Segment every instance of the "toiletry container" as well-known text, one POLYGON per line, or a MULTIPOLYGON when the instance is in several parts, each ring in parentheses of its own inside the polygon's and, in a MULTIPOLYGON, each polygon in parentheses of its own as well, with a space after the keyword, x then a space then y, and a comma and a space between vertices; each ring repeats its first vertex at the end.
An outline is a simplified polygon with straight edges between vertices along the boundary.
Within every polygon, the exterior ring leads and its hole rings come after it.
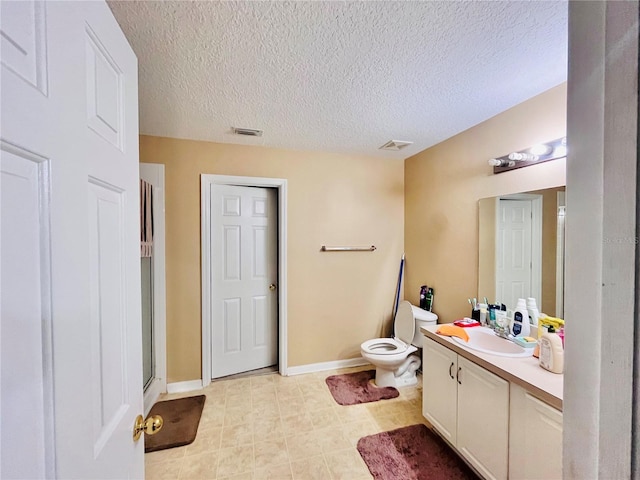
POLYGON ((538 327, 538 320, 540 316, 540 313, 537 306, 535 298, 530 297, 527 298, 526 305, 531 325, 538 327))
POLYGON ((434 290, 433 288, 429 288, 427 289, 426 298, 426 310, 430 312, 432 311, 434 300, 434 290))
POLYGON ((496 311, 500 311, 500 305, 498 304, 490 304, 489 303, 488 308, 489 326, 495 329, 497 325, 496 318, 496 311))
POLYGON ((419 307, 424 310, 428 310, 427 305, 427 287, 428 286, 424 285, 420 287, 420 298, 419 307))
POLYGON ((510 327, 510 321, 507 315, 507 310, 496 310, 495 313, 496 318, 495 322, 497 327, 499 328, 501 332, 506 332, 510 327))
POLYGON ((562 327, 558 330, 557 334, 561 339, 563 348, 564 350, 564 327, 562 327))
POLYGON ((539 363, 541 367, 558 374, 563 372, 564 364, 564 352, 561 339, 557 334, 551 325, 538 341, 539 345, 539 363))
POLYGON ((511 326, 511 331, 512 335, 518 337, 522 337, 529 336, 530 332, 529 319, 528 311, 527 311, 525 299, 519 299, 515 310, 513 314, 513 318, 511 326))

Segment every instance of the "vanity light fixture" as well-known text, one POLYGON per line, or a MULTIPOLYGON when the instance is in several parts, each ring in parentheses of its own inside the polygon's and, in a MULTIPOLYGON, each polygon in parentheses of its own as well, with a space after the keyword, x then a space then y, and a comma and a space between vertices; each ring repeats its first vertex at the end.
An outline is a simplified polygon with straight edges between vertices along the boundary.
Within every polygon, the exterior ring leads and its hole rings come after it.
POLYGON ((527 149, 511 153, 501 157, 489 159, 488 163, 493 167, 493 173, 495 174, 560 158, 565 157, 567 152, 566 137, 565 137, 541 144, 535 145, 527 149))

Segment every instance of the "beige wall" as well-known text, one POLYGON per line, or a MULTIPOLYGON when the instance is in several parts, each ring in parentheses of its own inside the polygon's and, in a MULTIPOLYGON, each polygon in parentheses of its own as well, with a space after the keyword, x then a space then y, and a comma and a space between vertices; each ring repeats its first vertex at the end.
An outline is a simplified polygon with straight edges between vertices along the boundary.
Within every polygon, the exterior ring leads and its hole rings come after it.
POLYGON ((470 314, 467 298, 477 296, 478 276, 478 200, 482 198, 565 185, 565 159, 544 163, 494 175, 488 159, 526 148, 534 144, 555 139, 564 136, 566 131, 566 84, 562 84, 410 158, 405 161, 405 250, 407 259, 405 290, 405 298, 415 303, 418 299, 420 285, 426 284, 435 288, 434 312, 438 314, 440 322, 447 322, 470 314))
POLYGON ((478 249, 479 255, 479 265, 477 298, 486 296, 491 303, 496 302, 496 258, 497 224, 497 216, 499 197, 481 198, 478 203, 478 217, 481 223, 479 226, 479 245, 478 249))
POLYGON ((557 247, 557 195, 559 191, 564 191, 564 187, 560 188, 548 189, 541 191, 535 191, 530 193, 537 194, 541 194, 543 197, 542 253, 542 301, 538 306, 540 311, 552 316, 557 316, 556 307, 557 247))
POLYGON ((140 136, 140 158, 142 162, 165 164, 166 189, 167 358, 168 382, 201 379, 200 173, 281 178, 288 179, 288 346, 289 366, 293 366, 358 357, 361 342, 388 332, 404 238, 404 166, 402 161, 370 157, 282 150, 256 147, 140 136), (318 250, 323 245, 376 245, 376 252, 322 253, 318 250))

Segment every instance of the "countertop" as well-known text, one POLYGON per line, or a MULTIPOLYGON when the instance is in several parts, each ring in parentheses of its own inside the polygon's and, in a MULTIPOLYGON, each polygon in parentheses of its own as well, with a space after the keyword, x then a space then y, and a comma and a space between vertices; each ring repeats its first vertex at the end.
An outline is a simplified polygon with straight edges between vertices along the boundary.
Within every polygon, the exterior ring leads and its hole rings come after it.
POLYGON ((537 358, 533 357, 517 358, 499 356, 477 351, 467 348, 448 337, 437 335, 435 332, 441 325, 434 325, 421 328, 421 333, 429 339, 433 340, 506 380, 521 386, 535 396, 557 409, 562 410, 563 392, 563 374, 554 374, 540 367, 537 358))

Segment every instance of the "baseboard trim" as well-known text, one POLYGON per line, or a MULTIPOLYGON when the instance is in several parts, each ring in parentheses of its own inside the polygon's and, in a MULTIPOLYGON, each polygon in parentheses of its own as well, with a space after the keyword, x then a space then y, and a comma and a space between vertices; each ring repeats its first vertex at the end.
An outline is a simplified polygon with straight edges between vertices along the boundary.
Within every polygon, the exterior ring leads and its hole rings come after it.
POLYGON ((363 357, 349 359, 325 362, 289 367, 287 369, 287 376, 297 375, 318 372, 342 368, 361 366, 370 364, 363 357))
POLYGON ((192 391, 197 390, 202 390, 203 386, 202 380, 192 380, 190 381, 186 381, 170 383, 167 384, 167 393, 179 393, 192 391))

